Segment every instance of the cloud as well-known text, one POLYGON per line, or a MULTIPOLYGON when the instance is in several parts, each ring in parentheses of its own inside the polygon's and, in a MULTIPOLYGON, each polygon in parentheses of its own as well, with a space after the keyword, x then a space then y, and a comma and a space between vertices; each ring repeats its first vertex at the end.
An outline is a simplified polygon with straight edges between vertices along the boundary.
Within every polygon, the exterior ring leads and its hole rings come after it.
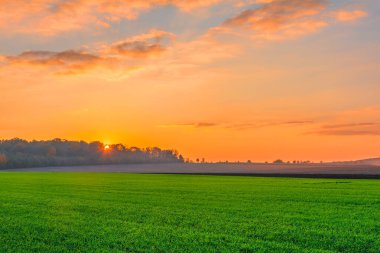
POLYGON ((358 19, 367 15, 366 11, 354 10, 348 11, 344 9, 339 9, 333 12, 329 10, 331 0, 246 0, 237 2, 237 6, 251 6, 239 14, 227 20, 218 27, 211 29, 214 34, 226 34, 247 37, 256 42, 269 41, 279 41, 297 38, 320 31, 323 28, 332 24, 333 19, 342 22, 353 21, 358 19))
POLYGON ((170 44, 176 36, 174 34, 163 31, 157 30, 153 30, 149 32, 149 33, 132 37, 115 43, 108 47, 108 51, 112 54, 116 54, 133 57, 146 57, 155 56, 160 54, 166 50, 165 45, 170 44))
POLYGON ((368 13, 362 10, 338 10, 333 12, 332 11, 332 15, 337 21, 344 22, 350 22, 355 21, 364 17, 368 16, 368 13))
POLYGON ((100 64, 105 64, 106 60, 98 56, 85 52, 71 50, 67 51, 58 52, 46 51, 27 51, 20 54, 16 56, 11 56, 7 57, 8 65, 15 66, 20 66, 20 65, 29 67, 33 66, 40 67, 47 67, 55 72, 59 74, 75 74, 82 73, 91 69, 100 64))
POLYGON ((310 134, 325 135, 330 135, 345 136, 352 135, 350 136, 372 135, 380 135, 380 124, 377 122, 363 122, 361 123, 354 123, 338 124, 334 124, 324 125, 319 129, 310 133, 310 134))
POLYGON ((82 5, 82 1, 65 1, 59 2, 51 0, 41 0, 37 1, 19 0, 10 1, 4 0, 0 0, 0 30, 5 34, 17 34, 17 33, 46 35, 47 36, 55 35, 64 32, 82 30, 85 25, 97 23, 97 18, 89 9, 82 5))
POLYGON ((136 61, 135 58, 142 60, 150 57, 159 55, 166 50, 168 45, 174 40, 174 35, 164 31, 156 30, 152 30, 147 33, 138 35, 107 45, 102 45, 98 48, 92 48, 91 52, 83 50, 69 50, 57 52, 51 51, 27 51, 15 56, 0 56, 0 66, 16 67, 32 67, 45 68, 47 73, 52 72, 56 74, 72 75, 85 73, 97 68, 108 69, 117 72, 118 68, 127 71, 139 69, 139 64, 144 65, 150 65, 146 62, 136 61))
POLYGON ((51 52, 51 51, 27 51, 15 57, 9 57, 10 60, 14 62, 28 62, 36 64, 58 64, 56 65, 65 64, 73 64, 87 62, 93 62, 99 60, 99 57, 88 53, 76 51, 51 52))
POLYGON ((22 69, 27 69, 30 73, 35 70, 42 71, 47 75, 51 74, 67 75, 92 74, 98 76, 101 71, 106 71, 105 75, 107 79, 118 80, 124 78, 129 77, 131 73, 139 73, 147 75, 178 77, 182 78, 185 76, 194 75, 199 76, 207 64, 210 64, 218 60, 236 56, 239 52, 237 45, 221 42, 206 34, 190 41, 177 41, 175 35, 169 32, 155 29, 153 29, 145 33, 125 38, 115 42, 107 44, 97 43, 87 46, 82 46, 82 50, 70 49, 63 51, 48 51, 44 50, 26 51, 14 56, 0 56, 0 68, 13 68, 13 73, 22 69))
POLYGON ((255 129, 271 127, 285 126, 292 127, 296 127, 305 125, 309 125, 314 123, 314 121, 310 120, 294 120, 292 121, 258 121, 254 123, 239 123, 229 124, 225 125, 225 128, 237 130, 244 130, 255 129))
MULTIPOLYGON (((324 121, 308 120, 262 120, 258 120, 251 122, 241 122, 219 123, 213 123, 205 126, 208 127, 212 127, 232 130, 241 131, 270 128, 277 127, 284 128, 313 129, 303 134, 322 135, 335 135, 339 136, 348 135, 358 136, 363 135, 380 135, 380 121, 366 122, 345 122, 329 123, 325 119, 324 121)), ((197 124, 177 124, 176 127, 191 126, 197 126, 197 124)), ((331 118, 330 121, 335 122, 331 118)))
POLYGON ((240 46, 236 44, 217 40, 213 37, 206 34, 189 41, 178 40, 173 34, 164 32, 156 39, 157 34, 153 31, 154 36, 148 34, 131 38, 114 43, 111 46, 105 47, 105 51, 112 55, 115 53, 121 57, 127 57, 144 65, 144 70, 138 73, 153 78, 168 78, 172 81, 178 78, 183 81, 185 77, 198 78, 207 76, 216 75, 218 71, 211 65, 221 60, 236 57, 240 52, 240 46), (159 41, 159 46, 156 42, 159 41))
POLYGON ((347 130, 341 129, 343 130, 333 130, 327 131, 329 130, 324 131, 314 132, 314 134, 322 135, 326 135, 345 136, 364 136, 362 135, 369 136, 375 136, 380 135, 380 131, 378 130, 356 130, 358 129, 352 130, 347 130))
POLYGON ((251 122, 243 122, 245 123, 238 122, 226 123, 204 122, 185 123, 179 124, 169 124, 161 125, 158 127, 171 128, 181 128, 185 127, 200 128, 219 128, 231 130, 246 130, 263 128, 280 126, 284 126, 295 127, 305 125, 309 125, 314 123, 314 121, 308 120, 297 120, 293 121, 260 121, 249 123, 251 122))
POLYGON ((343 111, 333 114, 332 117, 327 118, 314 127, 316 128, 306 134, 327 135, 345 136, 350 135, 354 136, 367 135, 380 135, 380 107, 365 107, 351 110, 343 111))
POLYGON ((277 1, 270 1, 264 4, 260 8, 247 10, 243 12, 239 15, 233 18, 226 21, 224 24, 234 26, 245 26, 249 27, 253 29, 263 30, 267 30, 271 31, 280 29, 287 23, 291 22, 292 20, 314 15, 318 14, 326 8, 326 0, 279 0, 277 1))
POLYGON ((366 127, 370 127, 375 126, 378 124, 371 122, 365 122, 363 123, 354 123, 338 124, 326 125, 322 127, 325 129, 336 129, 349 128, 366 127))
POLYGON ((193 10, 197 8, 202 8, 217 4, 218 3, 222 2, 222 0, 189 0, 185 1, 181 0, 170 0, 168 1, 164 1, 162 2, 167 2, 175 6, 184 11, 189 11, 193 10))
MULTIPOLYGON (((95 4, 98 13, 103 14, 107 20, 116 21, 122 19, 136 19, 141 12, 146 11, 155 7, 171 5, 183 11, 188 12, 198 8, 204 8, 221 2, 221 0, 189 0, 185 1, 181 0, 100 0, 95 4)), ((92 2, 91 0, 87 0, 87 2, 92 2)))
POLYGON ((215 127, 219 126, 219 124, 211 122, 195 122, 193 123, 174 124, 168 124, 160 125, 157 127, 166 128, 208 128, 215 127))
POLYGON ((221 2, 218 0, 189 0, 185 1, 179 0, 101 0, 97 1, 89 0, 70 0, 66 1, 48 0, 40 0, 36 1, 24 0, 0 0, 0 31, 7 34, 15 34, 19 33, 30 34, 38 33, 40 35, 51 36, 66 32, 85 30, 90 30, 110 27, 110 24, 124 20, 130 20, 138 18, 141 12, 147 11, 153 8, 160 6, 172 5, 181 10, 189 12, 197 8, 203 8, 221 2))
POLYGON ((8 60, 6 56, 0 55, 0 67, 2 64, 6 64, 8 60))
POLYGON ((222 3, 229 8, 242 8, 252 6, 238 15, 227 20, 219 29, 224 30, 239 28, 250 32, 256 39, 260 38, 274 40, 295 37, 315 32, 328 25, 326 18, 330 16, 339 21, 343 22, 356 20, 368 14, 361 10, 338 10, 329 15, 323 15, 329 5, 330 0, 186 0, 101 0, 97 1, 89 0, 40 0, 36 1, 24 0, 0 0, 0 31, 4 34, 37 34, 45 36, 52 36, 68 32, 83 31, 97 31, 101 29, 109 28, 115 23, 125 20, 136 20, 142 13, 161 6, 173 6, 181 11, 190 13, 200 8, 205 8, 222 3))
POLYGON ((273 1, 258 1, 262 4, 258 8, 250 9, 244 11, 238 15, 224 22, 224 24, 220 27, 225 30, 236 29, 244 31, 255 40, 279 40, 292 38, 318 31, 319 29, 328 25, 326 21, 319 15, 327 8, 328 0, 275 0, 273 1))
POLYGON ((122 19, 134 19, 143 11, 159 6, 171 5, 183 11, 188 11, 213 5, 222 2, 232 4, 233 8, 243 5, 246 10, 195 38, 184 40, 167 31, 152 29, 146 33, 126 38, 107 44, 96 43, 85 50, 69 49, 60 52, 44 51, 28 51, 15 56, 0 56, 0 67, 23 64, 25 66, 48 67, 53 73, 70 75, 84 73, 97 69, 113 70, 117 73, 138 69, 154 75, 169 73, 169 76, 178 76, 191 73, 196 75, 220 59, 226 59, 235 57, 241 53, 245 44, 240 42, 240 36, 246 36, 256 41, 279 40, 295 38, 318 31, 330 23, 325 19, 333 17, 327 14, 329 0, 252 0, 240 1, 220 0, 190 1, 168 0, 119 0, 101 1, 80 0, 60 1, 46 0, 32 1, 18 0, 10 1, 0 0, 0 32, 4 29, 16 32, 35 33, 46 35, 53 35, 68 31, 73 31, 92 28, 95 26, 108 27, 110 23, 116 22, 122 19))

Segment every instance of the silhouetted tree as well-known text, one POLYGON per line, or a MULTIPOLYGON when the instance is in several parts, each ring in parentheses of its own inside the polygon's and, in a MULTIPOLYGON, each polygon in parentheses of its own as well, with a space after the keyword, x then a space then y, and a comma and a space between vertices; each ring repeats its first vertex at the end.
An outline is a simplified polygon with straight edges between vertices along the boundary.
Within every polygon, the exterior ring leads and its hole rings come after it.
POLYGON ((174 150, 162 150, 157 147, 142 149, 135 147, 128 148, 121 144, 109 145, 109 149, 105 149, 105 145, 100 142, 95 142, 87 143, 83 141, 71 141, 59 139, 55 139, 47 141, 27 141, 20 139, 12 139, 10 140, 0 140, 0 168, 42 167, 47 166, 66 166, 75 165, 110 164, 145 163, 161 163, 184 162, 184 157, 174 150))

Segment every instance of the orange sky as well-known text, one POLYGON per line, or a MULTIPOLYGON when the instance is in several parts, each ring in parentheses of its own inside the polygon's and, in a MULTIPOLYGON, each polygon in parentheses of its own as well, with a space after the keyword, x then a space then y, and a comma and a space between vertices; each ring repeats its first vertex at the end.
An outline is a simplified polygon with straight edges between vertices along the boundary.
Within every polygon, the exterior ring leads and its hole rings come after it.
POLYGON ((178 149, 186 157, 210 160, 271 161, 278 158, 289 160, 347 160, 380 156, 380 71, 380 36, 378 32, 380 7, 376 0, 355 1, 311 0, 244 0, 174 1, 162 0, 104 1, 0 0, 0 138, 48 139, 55 138, 98 140, 108 143, 123 143, 129 146, 155 146, 178 149))

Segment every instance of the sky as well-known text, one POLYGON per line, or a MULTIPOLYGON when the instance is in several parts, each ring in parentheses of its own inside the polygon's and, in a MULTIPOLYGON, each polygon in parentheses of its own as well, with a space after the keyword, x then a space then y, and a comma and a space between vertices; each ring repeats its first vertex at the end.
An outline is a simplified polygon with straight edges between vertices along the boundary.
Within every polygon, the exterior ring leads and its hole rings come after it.
POLYGON ((377 0, 108 0, 0 0, 0 139, 17 137, 30 140, 59 138, 90 141, 99 140, 107 144, 122 143, 128 146, 173 148, 191 159, 204 158, 208 161, 271 161, 275 159, 320 161, 349 160, 380 156, 380 32, 380 4, 377 0))

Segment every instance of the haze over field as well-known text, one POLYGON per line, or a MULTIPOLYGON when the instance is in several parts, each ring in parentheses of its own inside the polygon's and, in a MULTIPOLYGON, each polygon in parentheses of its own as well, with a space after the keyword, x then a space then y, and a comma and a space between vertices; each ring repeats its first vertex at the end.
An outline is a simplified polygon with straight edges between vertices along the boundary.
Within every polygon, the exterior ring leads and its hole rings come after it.
POLYGON ((141 147, 158 146, 164 149, 176 149, 186 156, 194 159, 204 157, 209 161, 230 160, 272 161, 278 158, 320 161, 354 160, 380 156, 380 74, 379 70, 380 62, 380 6, 378 0, 208 0, 200 1, 158 0, 58 1, 0 0, 0 139, 19 138, 45 140, 57 138, 91 141, 99 140, 106 144, 117 143, 141 147))

